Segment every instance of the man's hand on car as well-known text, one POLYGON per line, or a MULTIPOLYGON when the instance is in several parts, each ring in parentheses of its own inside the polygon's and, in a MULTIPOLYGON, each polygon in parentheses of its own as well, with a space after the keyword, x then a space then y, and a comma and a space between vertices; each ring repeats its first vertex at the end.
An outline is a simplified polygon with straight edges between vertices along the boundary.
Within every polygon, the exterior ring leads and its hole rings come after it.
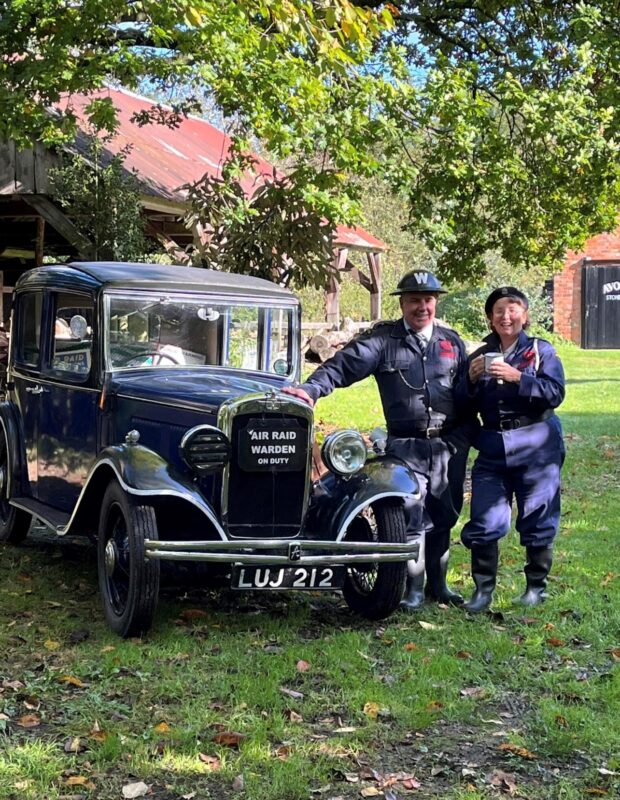
POLYGON ((289 387, 285 387, 281 389, 281 392, 294 396, 302 400, 307 403, 310 407, 314 407, 314 401, 306 391, 299 387, 293 386, 289 387))

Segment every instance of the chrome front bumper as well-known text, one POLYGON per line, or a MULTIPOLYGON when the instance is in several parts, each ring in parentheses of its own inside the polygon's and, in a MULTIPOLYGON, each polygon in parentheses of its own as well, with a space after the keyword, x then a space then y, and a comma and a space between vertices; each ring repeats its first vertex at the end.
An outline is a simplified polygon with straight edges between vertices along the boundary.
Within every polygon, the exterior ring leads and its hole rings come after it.
POLYGON ((267 540, 202 541, 169 541, 145 540, 146 557, 150 559, 161 559, 183 561, 201 561, 247 565, 316 566, 327 565, 344 565, 373 562, 400 562, 416 558, 419 544, 415 541, 402 544, 345 541, 339 542, 308 540, 289 540, 271 539, 267 540), (269 549, 269 554, 255 552, 269 549), (321 551, 319 555, 311 555, 312 551, 321 551))

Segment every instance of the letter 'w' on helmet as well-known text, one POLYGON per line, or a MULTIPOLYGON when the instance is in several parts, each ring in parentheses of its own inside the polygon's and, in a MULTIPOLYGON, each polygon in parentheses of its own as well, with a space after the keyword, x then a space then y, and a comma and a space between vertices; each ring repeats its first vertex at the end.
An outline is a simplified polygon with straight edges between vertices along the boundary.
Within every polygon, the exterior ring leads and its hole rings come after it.
POLYGON ((401 295, 407 293, 415 293, 438 294, 448 292, 442 286, 437 278, 431 271, 423 270, 414 270, 407 273, 400 280, 395 291, 390 295, 401 295))

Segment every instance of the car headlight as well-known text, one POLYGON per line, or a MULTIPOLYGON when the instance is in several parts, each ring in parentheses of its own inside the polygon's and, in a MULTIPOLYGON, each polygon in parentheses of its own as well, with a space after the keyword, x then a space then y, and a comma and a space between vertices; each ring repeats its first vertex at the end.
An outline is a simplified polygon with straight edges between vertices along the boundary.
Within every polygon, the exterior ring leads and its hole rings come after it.
POLYGON ((364 466, 367 455, 367 449, 362 436, 355 430, 342 430, 330 434, 326 439, 322 448, 322 458, 329 470, 341 475, 349 475, 358 471, 364 466))

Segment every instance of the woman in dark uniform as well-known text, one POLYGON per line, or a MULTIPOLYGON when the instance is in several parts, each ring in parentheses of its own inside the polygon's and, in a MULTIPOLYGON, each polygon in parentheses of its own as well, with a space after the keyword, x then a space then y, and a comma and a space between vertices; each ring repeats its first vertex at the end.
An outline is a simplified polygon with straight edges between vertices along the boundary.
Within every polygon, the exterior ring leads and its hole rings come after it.
POLYGON ((492 291, 484 305, 492 331, 481 348, 471 356, 467 375, 461 380, 457 392, 462 402, 472 403, 483 421, 477 445, 479 453, 472 471, 471 517, 461 533, 462 542, 471 550, 472 574, 476 589, 465 609, 473 613, 484 611, 491 605, 498 565, 498 541, 509 531, 513 497, 517 507, 516 527, 526 551, 526 589, 519 601, 532 607, 544 601, 547 579, 552 563, 552 545, 560 522, 560 471, 565 455, 561 424, 554 411, 564 399, 564 375, 562 365, 552 345, 545 340, 528 336, 524 330, 528 324, 528 300, 524 293, 513 287, 502 287, 492 291))

